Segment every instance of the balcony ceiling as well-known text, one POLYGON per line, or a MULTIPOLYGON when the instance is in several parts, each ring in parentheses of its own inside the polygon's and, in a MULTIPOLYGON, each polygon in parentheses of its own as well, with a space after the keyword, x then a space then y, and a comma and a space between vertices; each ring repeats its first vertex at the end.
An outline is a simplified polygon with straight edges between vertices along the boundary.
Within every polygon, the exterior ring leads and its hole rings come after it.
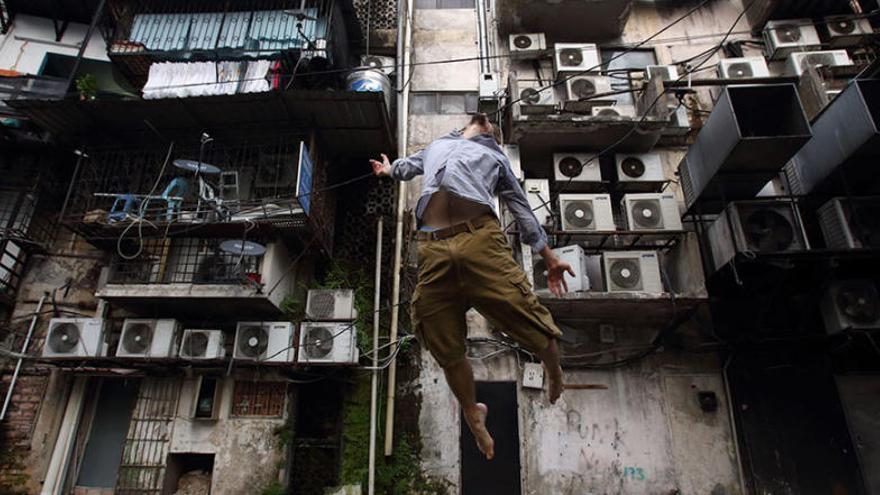
POLYGON ((80 0, 72 1, 50 0, 3 0, 2 3, 6 5, 12 15, 21 14, 60 20, 64 20, 86 24, 91 22, 92 16, 97 9, 100 0, 80 0))
POLYGON ((621 35, 634 0, 505 0, 498 10, 501 32, 506 34, 530 32, 541 32, 546 34, 548 43, 589 39, 593 41, 612 39, 621 35))
POLYGON ((52 133, 60 141, 74 146, 89 145, 140 145, 165 144, 170 139, 193 139, 205 130, 218 140, 239 138, 245 135, 258 135, 262 132, 305 131, 316 130, 324 153, 336 157, 359 157, 393 150, 394 145, 389 115, 380 93, 333 92, 314 90, 293 91, 149 100, 96 100, 90 101, 68 100, 59 101, 17 100, 8 103, 37 125, 52 133))

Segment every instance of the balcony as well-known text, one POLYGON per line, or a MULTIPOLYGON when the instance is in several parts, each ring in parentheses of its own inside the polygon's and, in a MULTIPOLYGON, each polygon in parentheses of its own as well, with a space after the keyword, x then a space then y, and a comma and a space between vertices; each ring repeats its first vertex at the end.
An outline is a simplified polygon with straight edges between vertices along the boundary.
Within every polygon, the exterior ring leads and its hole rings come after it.
POLYGON ((140 253, 128 260, 134 253, 127 252, 124 246, 111 263, 107 284, 95 295, 114 304, 141 314, 151 314, 156 311, 177 317, 204 317, 208 307, 212 317, 223 315, 245 314, 268 318, 281 316, 280 304, 294 287, 294 272, 290 270, 291 257, 285 244, 279 240, 249 239, 265 247, 265 253, 260 255, 234 254, 225 250, 221 239, 190 238, 145 239, 140 253))
POLYGON ((332 249, 332 231, 335 200, 332 191, 312 195, 324 185, 325 177, 323 163, 298 135, 282 135, 242 142, 224 143, 213 141, 175 146, 172 151, 165 147, 97 149, 90 150, 77 179, 62 223, 94 244, 115 251, 145 238, 149 240, 182 237, 196 233, 197 237, 214 239, 252 237, 277 238, 302 248, 308 245, 329 253, 332 249))
POLYGON ((581 40, 587 37, 592 41, 596 41, 615 38, 621 35, 633 5, 633 0, 555 0, 551 1, 519 0, 507 0, 498 4, 499 22, 499 30, 503 35, 515 33, 544 32, 552 41, 567 40, 581 40))
POLYGON ((0 116, 5 117, 17 118, 21 115, 8 105, 7 101, 22 100, 59 100, 65 97, 66 91, 66 79, 22 75, 14 77, 0 77, 0 116))
POLYGON ((232 2, 210 1, 150 1, 116 0, 109 9, 112 26, 107 54, 133 84, 143 88, 153 63, 163 61, 178 62, 264 60, 278 60, 290 70, 304 61, 303 70, 320 65, 323 70, 347 59, 347 39, 359 39, 356 24, 345 18, 342 10, 351 9, 350 2, 332 1, 249 0, 232 2))

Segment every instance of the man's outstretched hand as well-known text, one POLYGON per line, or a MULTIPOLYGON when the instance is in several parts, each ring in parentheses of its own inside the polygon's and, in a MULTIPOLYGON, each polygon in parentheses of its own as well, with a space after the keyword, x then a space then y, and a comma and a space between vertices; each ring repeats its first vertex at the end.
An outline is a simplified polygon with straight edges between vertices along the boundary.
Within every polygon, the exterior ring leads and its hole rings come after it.
POLYGON ((381 154, 382 162, 375 160, 371 159, 370 163, 372 166, 374 175, 378 177, 386 177, 390 176, 392 167, 387 155, 383 153, 381 154))
POLYGON ((554 296, 560 297, 568 291, 567 283, 564 278, 564 274, 567 273, 574 277, 575 275, 574 271, 570 264, 562 261, 558 258, 548 246, 545 246, 541 253, 545 261, 545 265, 547 270, 547 274, 548 288, 554 296))

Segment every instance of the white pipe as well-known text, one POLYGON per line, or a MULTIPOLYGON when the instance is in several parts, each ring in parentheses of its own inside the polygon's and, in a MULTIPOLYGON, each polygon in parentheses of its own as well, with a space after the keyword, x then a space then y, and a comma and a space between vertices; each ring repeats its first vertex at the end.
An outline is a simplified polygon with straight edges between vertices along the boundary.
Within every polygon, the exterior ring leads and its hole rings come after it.
MULTIPOLYGON (((402 157, 407 155, 408 129, 408 105, 409 85, 403 82, 408 81, 411 69, 409 48, 412 40, 413 0, 406 0, 406 12, 400 16, 405 20, 404 46, 399 48, 404 61, 401 65, 404 70, 399 72, 398 83, 400 87, 398 94, 398 156, 402 157)), ((406 204, 406 182, 400 180, 397 184, 397 196, 395 244, 393 271, 392 301, 389 342, 395 342, 397 338, 399 315, 398 307, 400 299, 400 271, 402 260, 403 232, 404 228, 404 212, 406 204)), ((390 456, 393 450, 393 435, 394 407, 396 380, 396 358, 390 362, 388 369, 388 378, 386 402, 386 413, 384 454, 390 456)))
POLYGON ((46 475, 40 495, 62 495, 64 487, 67 469, 72 451, 85 402, 86 388, 88 381, 88 377, 82 376, 77 376, 73 384, 57 439, 54 446, 46 475))
POLYGON ((376 438, 377 414, 378 374, 378 347, 380 314, 381 272, 383 229, 383 217, 379 215, 377 225, 376 255, 375 266, 375 277, 373 326, 372 359, 370 419, 369 467, 368 474, 368 495, 375 495, 375 480, 376 438))
MULTIPOLYGON (((21 368, 23 361, 23 357, 19 357, 3 404, 2 411, 0 411, 0 421, 4 420, 8 409, 21 368)), ((26 337, 21 349, 20 354, 25 356, 37 322, 41 313, 42 308, 46 298, 46 294, 43 294, 39 300, 33 317, 30 324, 26 337)))

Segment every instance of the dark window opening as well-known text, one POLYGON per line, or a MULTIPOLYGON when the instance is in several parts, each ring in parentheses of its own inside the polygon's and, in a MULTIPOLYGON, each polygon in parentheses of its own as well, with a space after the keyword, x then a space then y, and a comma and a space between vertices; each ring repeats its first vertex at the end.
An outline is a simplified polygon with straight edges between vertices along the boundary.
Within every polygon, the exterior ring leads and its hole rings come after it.
POLYGON ((178 493, 210 493, 211 489, 213 467, 214 463, 214 454, 188 453, 168 454, 167 465, 162 495, 172 495, 178 493))

